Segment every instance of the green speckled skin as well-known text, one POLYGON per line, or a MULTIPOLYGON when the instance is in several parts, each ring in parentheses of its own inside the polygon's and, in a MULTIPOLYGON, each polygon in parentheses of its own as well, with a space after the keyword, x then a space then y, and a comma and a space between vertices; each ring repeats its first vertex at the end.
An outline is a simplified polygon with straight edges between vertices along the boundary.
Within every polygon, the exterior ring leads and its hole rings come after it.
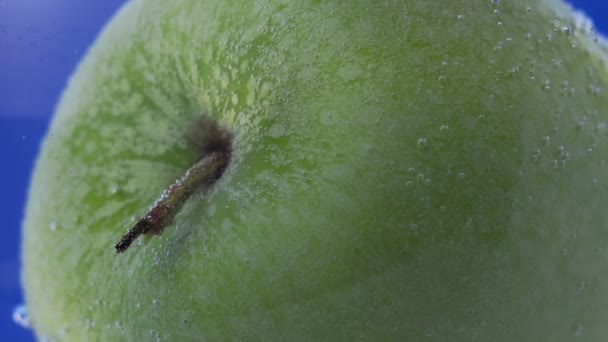
POLYGON ((351 1, 131 0, 106 27, 77 70, 61 100, 34 172, 24 224, 23 280, 32 323, 38 336, 60 341, 345 340, 460 341, 603 341, 608 340, 608 209, 608 117, 606 48, 567 7, 554 1, 424 0, 351 1), (198 160, 195 122, 207 114, 235 133, 232 163, 212 190, 189 200, 165 233, 118 256, 113 246, 169 185, 198 160))

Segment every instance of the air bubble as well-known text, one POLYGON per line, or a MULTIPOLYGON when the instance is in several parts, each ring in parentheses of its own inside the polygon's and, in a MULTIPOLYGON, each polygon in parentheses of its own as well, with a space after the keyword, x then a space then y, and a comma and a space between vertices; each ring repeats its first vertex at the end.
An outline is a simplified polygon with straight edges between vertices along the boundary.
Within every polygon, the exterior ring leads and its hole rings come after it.
POLYGON ((578 337, 580 337, 583 333, 583 325, 579 323, 578 323, 574 325, 573 330, 573 336, 578 337))
POLYGON ((15 323, 23 328, 29 329, 31 326, 30 318, 28 312, 27 308, 24 304, 20 304, 14 308, 12 315, 13 320, 15 323))
POLYGON ((441 205, 439 209, 441 212, 445 212, 447 209, 448 208, 444 205, 441 205))
POLYGON ((551 143, 551 138, 550 136, 546 136, 542 138, 544 144, 546 145, 550 145, 551 143))
POLYGON ((427 179, 424 180, 424 184, 426 185, 430 185, 432 182, 431 180, 427 178, 427 179))
POLYGON ((562 29, 562 30, 566 35, 570 35, 572 30, 571 29, 569 26, 564 26, 562 29))
POLYGON ((56 220, 52 220, 49 224, 49 229, 52 231, 56 231, 57 227, 57 223, 56 220))
POLYGON ((114 186, 113 184, 110 188, 110 194, 114 195, 115 194, 118 192, 118 186, 114 184, 114 186))
POLYGON ((464 19, 464 15, 460 14, 457 16, 458 20, 463 20, 464 19))
POLYGON ((564 146, 563 145, 559 145, 561 146, 557 147, 556 151, 558 154, 560 158, 565 159, 569 157, 569 153, 567 152, 566 151, 564 146))
POLYGON ((459 180, 460 179, 464 179, 465 178, 465 174, 464 172, 460 172, 458 175, 459 180))
POLYGON ((408 181, 405 183, 406 187, 411 187, 413 186, 413 182, 412 181, 408 181))
POLYGON ((159 301, 157 299, 153 299, 152 304, 154 305, 158 305, 159 301))
POLYGON ((426 138, 419 138, 417 142, 418 147, 423 148, 427 146, 428 144, 428 142, 426 138))
POLYGON ((449 126, 447 125, 441 125, 440 128, 440 132, 447 132, 449 130, 449 126))
POLYGON ((500 11, 497 9, 496 8, 493 12, 494 15, 500 15, 500 11))

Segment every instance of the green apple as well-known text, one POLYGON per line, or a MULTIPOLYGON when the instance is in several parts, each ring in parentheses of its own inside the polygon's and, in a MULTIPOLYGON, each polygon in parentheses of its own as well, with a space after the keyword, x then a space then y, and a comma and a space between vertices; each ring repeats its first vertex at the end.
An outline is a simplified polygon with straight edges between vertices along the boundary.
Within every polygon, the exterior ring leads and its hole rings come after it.
POLYGON ((583 19, 559 1, 423 0, 352 1, 218 0, 132 0, 113 18, 78 68, 60 102, 33 175, 23 232, 23 282, 32 323, 38 337, 64 341, 337 340, 469 341, 605 341, 608 337, 608 175, 607 48, 583 19), (209 120, 231 135, 229 164, 219 178, 202 185, 180 206, 174 207, 175 219, 163 231, 118 255, 113 247, 171 184, 206 154, 200 143, 213 138, 200 121, 209 120))

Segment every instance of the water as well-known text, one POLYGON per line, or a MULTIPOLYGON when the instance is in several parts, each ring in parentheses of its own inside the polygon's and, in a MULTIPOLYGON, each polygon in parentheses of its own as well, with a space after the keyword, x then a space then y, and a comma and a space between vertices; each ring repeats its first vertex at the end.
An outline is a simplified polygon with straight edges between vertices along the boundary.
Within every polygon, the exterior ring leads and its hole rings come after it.
MULTIPOLYGON (((26 330, 31 324, 25 305, 21 288, 20 253, 21 226, 29 181, 40 143, 48 127, 54 107, 69 76, 105 22, 125 0, 111 0, 83 3, 71 0, 59 0, 45 4, 35 0, 18 1, 0 1, 0 80, 0 153, 3 157, 0 179, 3 235, 0 243, 0 310, 5 318, 0 320, 0 336, 3 341, 35 341, 31 328, 26 330)), ((46 229, 60 229, 60 222, 53 226, 50 222, 46 229)))

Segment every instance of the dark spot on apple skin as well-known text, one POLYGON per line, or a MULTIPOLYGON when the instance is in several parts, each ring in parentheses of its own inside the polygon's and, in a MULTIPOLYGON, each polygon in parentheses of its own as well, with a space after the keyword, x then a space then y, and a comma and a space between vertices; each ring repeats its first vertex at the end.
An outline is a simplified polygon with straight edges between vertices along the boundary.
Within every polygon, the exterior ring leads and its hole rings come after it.
POLYGON ((136 239, 143 234, 148 236, 161 235, 165 228, 172 224, 173 220, 188 199, 199 189, 207 190, 219 179, 230 162, 232 150, 232 135, 227 129, 221 128, 215 121, 203 116, 193 127, 192 133, 197 133, 189 137, 190 141, 200 152, 200 157, 185 173, 182 177, 169 186, 154 203, 152 207, 121 239, 115 246, 117 253, 125 252, 136 239))

